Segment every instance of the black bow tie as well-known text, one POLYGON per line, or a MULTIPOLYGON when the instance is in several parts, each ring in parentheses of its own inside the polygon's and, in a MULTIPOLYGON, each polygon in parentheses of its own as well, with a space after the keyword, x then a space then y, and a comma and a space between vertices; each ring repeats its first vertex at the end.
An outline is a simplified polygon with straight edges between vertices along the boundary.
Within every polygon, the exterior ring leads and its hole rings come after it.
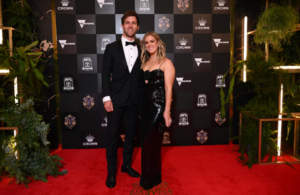
POLYGON ((130 45, 135 46, 138 44, 135 42, 127 42, 126 40, 126 46, 130 45))

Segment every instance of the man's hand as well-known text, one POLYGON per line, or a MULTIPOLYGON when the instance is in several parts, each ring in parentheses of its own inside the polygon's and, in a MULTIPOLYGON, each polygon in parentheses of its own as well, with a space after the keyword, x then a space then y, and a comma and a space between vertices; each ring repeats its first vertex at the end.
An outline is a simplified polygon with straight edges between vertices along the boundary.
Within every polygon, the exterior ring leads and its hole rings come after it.
POLYGON ((111 100, 106 101, 104 103, 104 107, 107 112, 112 112, 113 110, 113 104, 111 100))

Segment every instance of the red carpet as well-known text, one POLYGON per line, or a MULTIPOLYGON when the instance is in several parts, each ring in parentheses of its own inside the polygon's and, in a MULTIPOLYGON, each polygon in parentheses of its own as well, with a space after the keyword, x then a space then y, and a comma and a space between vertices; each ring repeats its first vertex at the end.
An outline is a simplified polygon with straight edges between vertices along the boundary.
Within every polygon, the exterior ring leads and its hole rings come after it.
MULTIPOLYGON (((162 179, 166 182, 173 195, 233 195, 289 195, 299 195, 300 169, 300 164, 294 164, 295 171, 286 164, 276 165, 254 165, 251 170, 236 161, 238 154, 237 152, 231 152, 233 145, 219 145, 215 146, 198 146, 176 147, 164 147, 163 152, 162 179)), ((0 185, 0 194, 3 195, 70 195, 126 195, 133 194, 137 195, 143 193, 131 193, 134 187, 133 184, 137 183, 139 179, 130 177, 126 174, 119 171, 117 177, 117 186, 111 190, 105 187, 106 173, 105 149, 67 150, 63 149, 57 153, 64 159, 65 168, 69 171, 67 175, 56 178, 49 177, 48 183, 38 182, 32 182, 27 189, 22 185, 13 184, 7 185, 10 181, 6 178, 0 185)), ((140 172, 140 148, 135 148, 133 168, 140 172)), ((121 163, 121 153, 122 149, 119 149, 119 170, 121 163)))

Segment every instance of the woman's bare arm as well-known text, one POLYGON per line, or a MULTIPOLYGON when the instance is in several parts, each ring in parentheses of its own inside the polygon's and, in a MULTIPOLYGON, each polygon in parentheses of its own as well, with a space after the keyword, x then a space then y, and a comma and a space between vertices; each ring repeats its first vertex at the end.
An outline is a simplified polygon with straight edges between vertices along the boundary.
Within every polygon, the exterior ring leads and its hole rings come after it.
POLYGON ((173 64, 171 60, 167 59, 166 60, 163 64, 162 68, 160 68, 164 71, 165 87, 165 98, 166 102, 165 106, 164 115, 163 115, 165 119, 166 125, 168 128, 171 124, 171 120, 170 113, 172 98, 172 90, 174 82, 175 76, 175 69, 173 64))

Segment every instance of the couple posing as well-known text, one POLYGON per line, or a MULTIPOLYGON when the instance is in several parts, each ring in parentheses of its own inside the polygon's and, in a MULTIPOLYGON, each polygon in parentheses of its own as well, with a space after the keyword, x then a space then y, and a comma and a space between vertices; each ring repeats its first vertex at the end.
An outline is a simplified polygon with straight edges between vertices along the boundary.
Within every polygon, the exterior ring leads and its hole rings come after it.
POLYGON ((132 177, 140 177, 140 174, 131 167, 132 156, 134 147, 133 145, 136 131, 138 117, 140 116, 142 141, 142 169, 140 182, 140 186, 147 190, 161 183, 161 151, 163 132, 161 125, 169 127, 172 121, 170 115, 173 82, 175 78, 175 70, 171 60, 166 58, 165 45, 155 31, 146 33, 141 42, 140 46, 135 43, 135 35, 139 27, 139 18, 135 11, 127 11, 121 19, 122 23, 123 34, 121 39, 106 46, 103 60, 102 79, 103 99, 104 107, 107 112, 108 120, 108 129, 106 141, 106 155, 108 167, 108 173, 106 181, 106 186, 111 189, 116 185, 117 151, 117 147, 120 125, 123 120, 125 121, 125 138, 121 171, 128 174, 132 177))

